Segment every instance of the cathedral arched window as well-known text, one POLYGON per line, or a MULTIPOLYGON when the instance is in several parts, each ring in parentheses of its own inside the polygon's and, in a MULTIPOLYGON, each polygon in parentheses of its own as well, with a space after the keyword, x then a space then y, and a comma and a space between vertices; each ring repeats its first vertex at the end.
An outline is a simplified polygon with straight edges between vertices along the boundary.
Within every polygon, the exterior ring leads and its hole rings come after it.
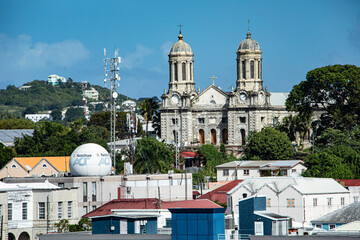
POLYGON ((178 81, 178 65, 176 62, 174 65, 175 72, 174 76, 175 74, 175 81, 178 81))
POLYGON ((192 80, 192 69, 193 65, 194 64, 190 63, 190 80, 192 80))
POLYGON ((259 60, 258 63, 258 75, 261 80, 262 78, 261 73, 262 75, 261 66, 261 60, 259 60))
POLYGON ((246 68, 245 61, 242 61, 242 78, 245 79, 246 77, 246 68))
POLYGON ((253 80, 254 76, 254 61, 251 61, 250 64, 250 71, 251 77, 253 80))
POLYGON ((182 64, 182 80, 186 80, 186 64, 184 61, 182 64))

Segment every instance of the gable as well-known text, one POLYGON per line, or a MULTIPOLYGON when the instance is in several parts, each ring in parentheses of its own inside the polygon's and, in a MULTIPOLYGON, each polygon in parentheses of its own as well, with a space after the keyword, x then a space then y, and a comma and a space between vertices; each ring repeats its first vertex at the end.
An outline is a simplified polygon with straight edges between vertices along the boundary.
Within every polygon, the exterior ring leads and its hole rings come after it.
POLYGON ((49 176, 56 173, 60 173, 59 172, 51 163, 49 163, 44 157, 37 165, 33 167, 29 173, 29 175, 34 175, 43 176, 41 175, 49 176))
POLYGON ((201 93, 194 101, 194 106, 210 106, 208 107, 215 106, 222 106, 228 103, 228 97, 226 93, 220 89, 212 85, 201 93))

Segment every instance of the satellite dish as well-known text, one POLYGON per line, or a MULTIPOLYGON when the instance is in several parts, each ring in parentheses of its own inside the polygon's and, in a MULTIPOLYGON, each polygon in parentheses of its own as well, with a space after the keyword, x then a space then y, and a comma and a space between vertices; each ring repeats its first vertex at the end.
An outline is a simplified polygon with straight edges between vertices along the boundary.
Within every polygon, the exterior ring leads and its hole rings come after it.
POLYGON ((118 96, 118 93, 117 92, 113 92, 112 95, 115 100, 118 96))

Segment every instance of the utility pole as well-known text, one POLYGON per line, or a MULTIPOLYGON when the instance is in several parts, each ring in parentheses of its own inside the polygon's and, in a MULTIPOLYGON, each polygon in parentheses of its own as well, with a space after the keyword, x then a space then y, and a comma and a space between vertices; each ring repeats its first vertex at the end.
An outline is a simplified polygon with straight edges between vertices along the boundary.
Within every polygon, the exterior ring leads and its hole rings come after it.
POLYGON ((104 83, 106 84, 108 80, 110 83, 110 103, 111 101, 110 108, 110 126, 111 134, 110 132, 111 152, 111 156, 113 164, 114 171, 113 173, 114 175, 116 171, 115 164, 116 148, 115 150, 116 132, 116 102, 118 95, 116 89, 119 84, 120 79, 119 72, 119 65, 121 62, 121 57, 118 57, 118 50, 115 50, 113 58, 107 58, 106 55, 106 50, 104 47, 104 58, 105 72, 105 76, 104 83), (109 69, 107 68, 108 63, 110 64, 109 69), (110 73, 110 76, 108 76, 108 73, 110 73))

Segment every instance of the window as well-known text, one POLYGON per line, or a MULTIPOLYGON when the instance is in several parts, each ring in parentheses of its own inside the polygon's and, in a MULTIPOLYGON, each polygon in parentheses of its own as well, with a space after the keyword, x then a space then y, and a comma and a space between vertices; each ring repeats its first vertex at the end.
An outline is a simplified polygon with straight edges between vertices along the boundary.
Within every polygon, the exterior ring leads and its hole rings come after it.
POLYGON ((316 224, 315 226, 316 228, 320 228, 321 230, 322 226, 321 224, 316 224))
POLYGON ((186 80, 186 63, 182 63, 182 79, 185 80, 186 80))
POLYGON ((83 185, 83 202, 87 202, 88 194, 87 186, 87 182, 84 182, 83 185))
POLYGON ((341 197, 341 205, 345 205, 345 198, 343 197, 341 197))
POLYGON ((92 210, 96 210, 96 205, 93 205, 92 208, 92 210))
POLYGON ((45 219, 45 202, 39 202, 38 207, 39 205, 38 213, 39 219, 45 219))
POLYGON ((313 198, 313 206, 317 206, 317 198, 313 198))
POLYGON ((69 201, 68 204, 68 218, 72 218, 72 201, 69 201))
POLYGON ((336 226, 335 224, 331 224, 330 223, 329 228, 331 230, 337 227, 336 226))
POLYGON ((12 203, 8 203, 8 220, 12 220, 12 203))
POLYGON ((88 209, 87 206, 83 206, 83 215, 84 215, 88 213, 88 209))
POLYGON ((354 202, 358 202, 359 200, 359 196, 354 196, 354 202))
POLYGON ((204 118, 198 118, 199 125, 200 124, 204 124, 205 122, 204 118))
POLYGON ((281 172, 283 176, 287 176, 288 174, 286 169, 282 169, 281 172))
POLYGON ((271 198, 267 198, 266 201, 266 205, 267 207, 271 207, 271 198))
POLYGON ((22 218, 23 220, 27 220, 27 202, 23 202, 22 205, 22 218))
POLYGON ((246 123, 246 117, 241 117, 239 118, 240 122, 241 123, 246 123))
POLYGON ((16 168, 17 167, 14 163, 11 167, 12 168, 16 168))
POLYGON ((278 117, 274 117, 273 120, 273 125, 275 125, 279 123, 279 118, 278 117))
POLYGON ((244 175, 249 175, 249 170, 248 169, 244 169, 243 172, 244 175))
POLYGON ((265 117, 261 117, 261 123, 264 123, 265 119, 265 117))
POLYGON ((96 201, 96 182, 92 182, 92 201, 96 201))
POLYGON ((229 176, 229 169, 223 169, 223 176, 229 176))
POLYGON ((190 63, 190 80, 192 80, 192 63, 190 63))
POLYGON ((297 171, 296 169, 292 169, 292 173, 293 173, 297 171))
POLYGON ((63 183, 58 183, 58 187, 63 188, 65 187, 65 184, 63 183))
POLYGON ((228 118, 226 117, 222 117, 222 123, 228 123, 228 118))
POLYGON ((295 207, 294 203, 295 199, 291 198, 289 199, 288 197, 287 202, 287 206, 288 208, 292 208, 295 207))
POLYGON ((330 206, 332 205, 332 198, 327 198, 327 205, 330 206))
POLYGON ((245 79, 246 77, 246 68, 245 61, 242 61, 242 78, 245 79))
POLYGON ((178 68, 177 63, 174 64, 175 72, 175 81, 178 81, 178 71, 177 66, 178 68))
POLYGON ((251 61, 250 64, 250 71, 251 77, 253 80, 254 76, 254 61, 251 61))
POLYGON ((261 79, 262 78, 261 73, 261 61, 258 61, 258 78, 261 79))
POLYGON ((63 215, 63 203, 62 202, 58 202, 58 219, 62 219, 63 215))
POLYGON ((42 168, 47 168, 47 166, 48 165, 44 164, 43 163, 42 168))
POLYGON ((172 123, 173 125, 178 124, 178 119, 172 118, 172 123))

